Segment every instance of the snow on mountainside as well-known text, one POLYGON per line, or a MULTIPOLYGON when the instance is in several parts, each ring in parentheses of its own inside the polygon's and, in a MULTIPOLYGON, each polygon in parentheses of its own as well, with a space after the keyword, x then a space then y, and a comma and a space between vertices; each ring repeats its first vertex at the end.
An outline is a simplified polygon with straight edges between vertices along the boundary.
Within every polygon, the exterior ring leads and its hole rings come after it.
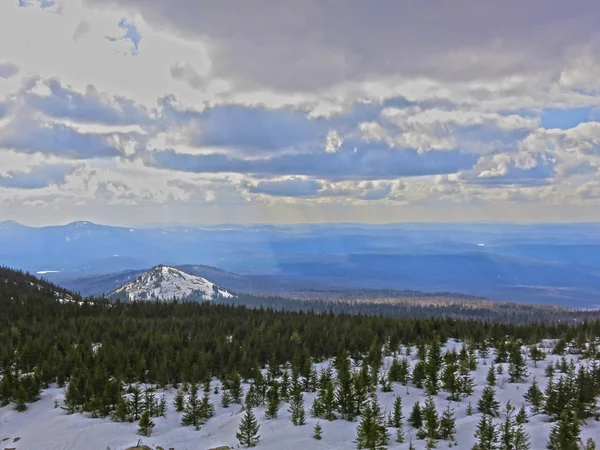
POLYGON ((124 294, 130 301, 161 300, 167 301, 175 298, 179 299, 190 298, 205 300, 210 300, 219 296, 227 298, 233 297, 232 294, 204 278, 186 273, 173 267, 159 265, 142 274, 134 280, 115 290, 110 297, 122 297, 124 294))

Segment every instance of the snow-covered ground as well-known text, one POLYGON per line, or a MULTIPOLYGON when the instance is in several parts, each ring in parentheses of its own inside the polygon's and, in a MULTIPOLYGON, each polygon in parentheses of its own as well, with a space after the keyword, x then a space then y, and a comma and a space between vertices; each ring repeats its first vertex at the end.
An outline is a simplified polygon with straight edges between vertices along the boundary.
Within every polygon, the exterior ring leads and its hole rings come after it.
MULTIPOLYGON (((20 413, 9 406, 0 409, 0 448, 14 448, 23 450, 122 450, 137 443, 139 439, 153 448, 160 446, 177 450, 203 450, 220 446, 239 447, 235 437, 242 415, 240 404, 224 408, 220 404, 221 394, 210 393, 217 414, 198 430, 180 425, 182 413, 175 412, 172 402, 175 391, 165 391, 169 408, 166 417, 154 419, 155 426, 150 438, 138 436, 138 423, 118 423, 105 419, 93 419, 80 414, 68 415, 60 408, 54 408, 55 399, 62 405, 65 390, 52 387, 43 392, 41 400, 30 405, 26 412, 20 413), (15 437, 21 438, 13 443, 15 437)), ((287 402, 282 404, 277 419, 265 419, 265 407, 259 407, 254 410, 260 425, 258 449, 283 450, 351 449, 356 447, 354 441, 359 420, 349 422, 339 419, 331 422, 310 417, 309 411, 316 394, 304 393, 307 422, 304 426, 292 426, 287 402), (323 428, 323 438, 320 442, 312 438, 313 427, 319 421, 323 428)), ((475 442, 475 429, 481 416, 477 411, 476 404, 486 383, 486 374, 494 358, 492 352, 486 360, 480 359, 477 371, 472 372, 476 385, 474 393, 468 398, 450 404, 455 409, 458 449, 471 449, 475 442), (472 416, 467 416, 465 410, 470 401, 475 411, 472 416)), ((497 377, 496 398, 503 408, 508 400, 518 409, 524 403, 523 396, 535 376, 542 392, 548 383, 543 371, 548 362, 560 360, 559 356, 548 355, 545 361, 539 361, 537 369, 532 361, 528 361, 529 376, 526 383, 514 384, 508 382, 508 365, 504 363, 504 374, 497 377)), ((380 402, 386 412, 392 410, 395 395, 402 397, 404 417, 406 421, 415 402, 425 402, 425 390, 394 383, 392 393, 377 392, 380 402)), ((529 422, 524 426, 531 437, 531 450, 545 449, 552 425, 544 415, 532 416, 528 407, 529 422)), ((391 435, 389 449, 408 449, 408 437, 412 434, 414 447, 419 450, 425 448, 425 442, 416 439, 416 431, 405 422, 405 444, 395 443, 395 429, 390 428, 391 435)), ((590 437, 600 442, 600 423, 591 419, 581 427, 583 441, 590 437)), ((440 392, 435 401, 439 414, 447 406, 446 393, 440 392)), ((444 347, 460 349, 461 343, 451 341, 444 347)), ((438 440, 437 448, 448 448, 448 442, 438 440)), ((391 364, 391 358, 385 358, 384 366, 391 364)), ((317 365, 321 369, 327 362, 317 365)), ((163 392, 157 391, 157 399, 163 392)), ((213 386, 220 383, 215 379, 213 386)), ((578 357, 568 356, 576 361, 578 357)))
POLYGON ((232 294, 209 281, 201 277, 188 274, 172 267, 162 265, 155 267, 144 273, 132 281, 114 291, 112 295, 119 295, 125 293, 131 301, 155 300, 154 299, 171 301, 174 298, 181 299, 193 295, 204 300, 211 300, 217 294, 223 297, 231 298, 232 294))

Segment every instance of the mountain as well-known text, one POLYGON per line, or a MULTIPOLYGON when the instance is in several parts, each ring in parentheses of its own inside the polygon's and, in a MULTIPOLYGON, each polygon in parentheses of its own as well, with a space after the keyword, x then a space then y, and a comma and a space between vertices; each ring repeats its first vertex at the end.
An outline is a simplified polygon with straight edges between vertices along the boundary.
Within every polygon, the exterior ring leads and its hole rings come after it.
POLYGON ((109 297, 116 298, 125 298, 131 301, 161 300, 165 301, 176 299, 210 300, 216 297, 231 298, 232 294, 204 278, 186 273, 173 267, 158 265, 140 275, 132 281, 113 291, 109 297))

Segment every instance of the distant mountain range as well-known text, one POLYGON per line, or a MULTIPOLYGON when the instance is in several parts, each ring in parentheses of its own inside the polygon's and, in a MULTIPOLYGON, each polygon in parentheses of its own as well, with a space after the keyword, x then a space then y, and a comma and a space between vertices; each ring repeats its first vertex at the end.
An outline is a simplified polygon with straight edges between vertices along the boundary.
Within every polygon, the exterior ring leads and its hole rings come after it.
POLYGON ((64 226, 30 227, 14 222, 0 222, 0 264, 21 268, 40 275, 83 294, 108 293, 154 266, 164 264, 204 278, 232 292, 273 293, 314 290, 390 289, 394 290, 449 291, 501 300, 549 303, 573 307, 597 307, 600 303, 600 226, 592 223, 523 225, 517 224, 392 224, 388 225, 328 224, 279 226, 265 225, 226 225, 210 227, 186 226, 173 224, 131 228, 107 226, 78 221, 64 226))

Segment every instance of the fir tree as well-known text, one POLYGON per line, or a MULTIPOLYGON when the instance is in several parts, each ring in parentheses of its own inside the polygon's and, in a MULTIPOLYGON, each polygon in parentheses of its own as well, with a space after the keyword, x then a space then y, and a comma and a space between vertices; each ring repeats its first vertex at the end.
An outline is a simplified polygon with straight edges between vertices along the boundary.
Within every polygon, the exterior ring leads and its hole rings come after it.
POLYGON ((356 440, 358 449, 378 450, 386 446, 389 440, 389 434, 386 429, 381 411, 376 399, 373 399, 371 402, 367 403, 363 409, 360 422, 357 429, 357 436, 356 440))
POLYGON ((480 413, 494 417, 498 416, 500 406, 499 402, 495 398, 495 389, 487 385, 482 391, 482 395, 480 399, 477 404, 477 408, 480 413))
POLYGON ((460 367, 460 380, 459 378, 460 391, 462 395, 466 397, 470 396, 473 392, 474 388, 474 382, 473 378, 469 375, 468 367, 464 365, 460 367))
POLYGON ((495 366, 492 363, 489 368, 486 379, 488 386, 494 387, 496 384, 497 379, 496 374, 495 366))
POLYGON ((419 388, 423 388, 423 381, 425 380, 426 376, 425 367, 425 363, 422 361, 418 361, 415 365, 413 369, 412 378, 413 384, 414 382, 415 387, 419 388))
POLYGON ((158 407, 158 416, 166 417, 167 407, 167 401, 165 396, 163 395, 162 394, 158 407))
POLYGON ((151 418, 150 411, 146 409, 143 413, 138 424, 139 428, 138 430, 140 435, 146 436, 150 436, 153 428, 155 425, 151 418))
POLYGON ((131 414, 134 421, 140 420, 143 408, 142 405, 141 388, 137 385, 130 387, 131 397, 129 402, 131 414))
POLYGON ((268 392, 268 406, 265 414, 268 419, 276 418, 277 417, 280 405, 279 389, 278 382, 274 380, 272 385, 268 392))
POLYGON ((121 422, 125 422, 129 420, 130 414, 129 407, 129 403, 126 397, 121 394, 118 398, 117 403, 115 407, 115 411, 113 413, 113 420, 121 422))
POLYGON ((255 447, 261 437, 258 435, 259 427, 256 418, 250 406, 247 406, 244 417, 242 418, 238 432, 236 433, 236 437, 242 446, 247 447, 255 447))
POLYGON ((530 348, 529 352, 530 358, 534 361, 534 365, 537 369, 537 362, 545 359, 546 355, 546 353, 540 349, 537 345, 535 345, 530 348))
POLYGON ((460 396, 461 389, 459 381, 457 377, 457 364, 453 361, 449 361, 445 366, 442 375, 442 379, 443 389, 450 394, 448 399, 454 401, 458 401, 460 396))
POLYGON ((320 422, 317 422, 313 428, 313 438, 317 440, 321 440, 322 438, 322 427, 320 424, 320 422))
POLYGON ((421 428, 423 421, 421 408, 419 402, 415 402, 410 414, 409 417, 408 421, 411 426, 417 429, 421 428))
POLYGON ((422 423, 423 421, 422 427, 419 431, 419 438, 424 439, 432 440, 434 441, 438 439, 439 417, 432 397, 429 394, 426 399, 424 407, 421 409, 422 423))
POLYGON ((182 418, 182 426, 194 426, 196 430, 200 430, 200 425, 204 422, 204 418, 202 414, 201 402, 198 395, 198 387, 194 382, 191 386, 184 409, 184 414, 182 418))
POLYGON ((404 418, 402 410, 402 402, 401 397, 397 396, 394 401, 392 426, 395 428, 402 428, 402 426, 404 418))
POLYGON ((523 382, 528 375, 527 367, 521 349, 519 345, 515 345, 514 349, 510 353, 509 369, 510 381, 512 383, 518 383, 523 382))
POLYGON ((214 406, 211 402, 210 397, 210 393, 205 390, 202 398, 200 404, 200 414, 204 422, 214 416, 215 412, 214 406))
POLYGON ((454 411, 450 406, 449 403, 447 407, 444 411, 440 419, 439 430, 439 435, 440 439, 451 441, 454 441, 456 431, 454 411))
POLYGON ((221 406, 225 408, 228 408, 231 401, 231 398, 230 393, 228 389, 224 389, 222 390, 221 401, 221 406))
POLYGON ((16 411, 21 412, 26 411, 27 407, 26 403, 27 395, 22 383, 19 383, 16 391, 14 395, 13 400, 14 407, 16 411))
POLYGON ((296 426, 305 425, 305 413, 303 395, 300 390, 295 390, 292 394, 290 404, 289 411, 291 415, 291 419, 292 423, 296 426))
POLYGON ((481 418, 476 430, 475 435, 476 440, 477 438, 477 443, 472 450, 493 450, 497 449, 498 433, 494 425, 490 416, 484 414, 481 418))
POLYGON ((588 438, 585 443, 584 448, 583 450, 596 450, 596 444, 592 438, 588 438))
POLYGON ((549 362, 546 366, 544 372, 546 377, 552 379, 554 375, 555 371, 555 366, 551 363, 553 362, 549 362))
POLYGON ((516 417, 516 420, 517 424, 522 425, 528 422, 527 414, 526 410, 525 405, 522 405, 516 417))
POLYGON ((467 416, 471 416, 473 413, 473 408, 471 402, 469 402, 465 411, 465 412, 467 416))
POLYGON ((240 376, 238 373, 234 373, 229 381, 229 386, 228 388, 232 403, 240 404, 242 400, 243 393, 243 389, 242 389, 240 376))
POLYGON ((574 410, 573 405, 570 403, 565 406, 559 420, 552 430, 550 436, 547 448, 550 450, 579 450, 580 425, 574 410))
POLYGON ((533 414, 539 414, 544 402, 544 395, 539 388, 536 378, 534 377, 532 384, 524 395, 524 399, 531 405, 533 414))

